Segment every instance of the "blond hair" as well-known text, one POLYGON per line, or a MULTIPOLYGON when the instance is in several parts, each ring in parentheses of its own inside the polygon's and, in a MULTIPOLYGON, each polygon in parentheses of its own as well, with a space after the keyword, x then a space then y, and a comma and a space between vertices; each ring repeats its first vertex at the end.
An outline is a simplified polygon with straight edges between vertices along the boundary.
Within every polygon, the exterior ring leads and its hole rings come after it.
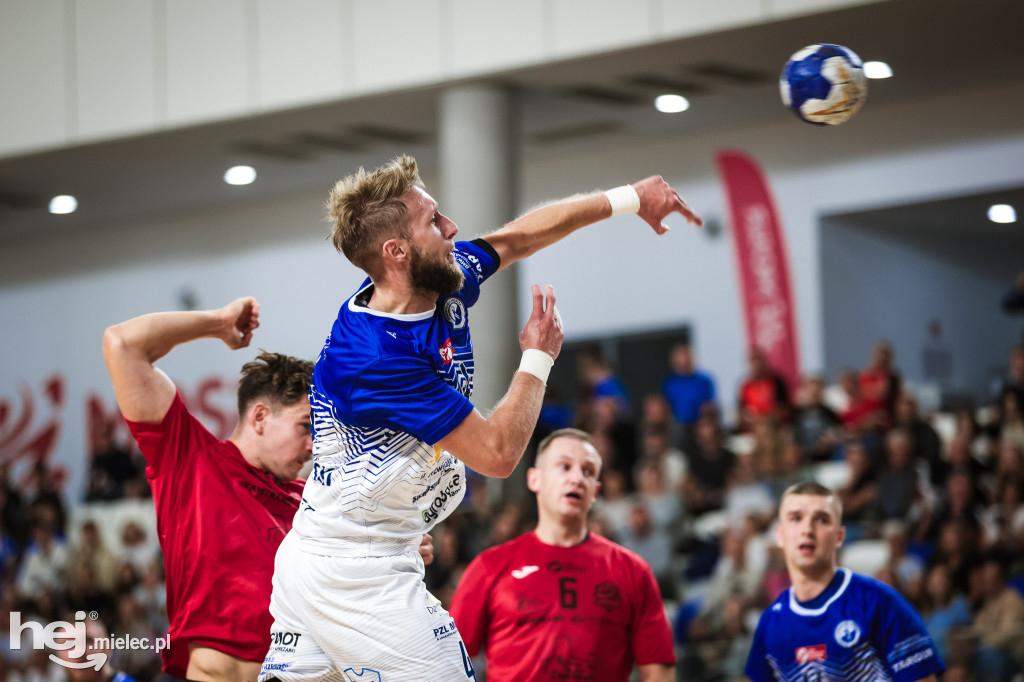
POLYGON ((400 198, 412 188, 424 186, 419 176, 416 161, 413 157, 403 155, 371 172, 363 168, 339 181, 330 192, 327 204, 328 216, 332 224, 332 241, 336 249, 355 265, 373 277, 376 272, 381 244, 391 238, 410 238, 405 218, 406 206, 400 198))

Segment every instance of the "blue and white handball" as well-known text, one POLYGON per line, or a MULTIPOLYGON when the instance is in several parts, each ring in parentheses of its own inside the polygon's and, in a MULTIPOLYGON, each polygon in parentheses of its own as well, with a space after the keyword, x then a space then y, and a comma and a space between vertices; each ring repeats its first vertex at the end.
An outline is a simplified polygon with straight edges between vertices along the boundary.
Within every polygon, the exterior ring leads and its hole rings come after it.
POLYGON ((780 90, 783 103, 805 122, 817 125, 837 125, 846 121, 856 113, 865 101, 867 93, 867 83, 861 59, 852 51, 843 46, 830 44, 814 44, 806 47, 792 55, 783 70, 780 80, 780 90))

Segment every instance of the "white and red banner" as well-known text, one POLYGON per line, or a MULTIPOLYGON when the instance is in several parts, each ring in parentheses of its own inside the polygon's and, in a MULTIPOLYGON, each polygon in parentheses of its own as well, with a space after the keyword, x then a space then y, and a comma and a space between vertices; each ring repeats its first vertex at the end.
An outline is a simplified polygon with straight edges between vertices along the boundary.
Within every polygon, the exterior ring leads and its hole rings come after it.
POLYGON ((772 368, 786 379, 791 388, 798 386, 800 374, 794 304, 787 254, 781 226, 764 174, 756 162, 746 154, 732 149, 717 152, 716 159, 727 196, 731 218, 733 241, 737 260, 748 345, 764 351, 772 368))

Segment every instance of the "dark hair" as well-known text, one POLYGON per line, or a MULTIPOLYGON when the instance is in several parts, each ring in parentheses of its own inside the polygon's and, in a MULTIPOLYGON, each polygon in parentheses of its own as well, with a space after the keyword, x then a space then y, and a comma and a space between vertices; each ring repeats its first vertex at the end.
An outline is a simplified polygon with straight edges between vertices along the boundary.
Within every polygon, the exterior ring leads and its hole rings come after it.
POLYGON ((808 495, 824 497, 832 497, 837 505, 840 517, 842 516, 842 503, 839 497, 835 492, 823 485, 814 481, 806 481, 791 485, 783 493, 780 499, 780 508, 781 506, 781 500, 790 495, 808 495))
POLYGON ((242 366, 238 389, 238 409, 240 418, 243 417, 250 404, 257 399, 264 399, 277 406, 290 407, 308 398, 313 368, 313 362, 277 353, 261 351, 255 359, 242 366))

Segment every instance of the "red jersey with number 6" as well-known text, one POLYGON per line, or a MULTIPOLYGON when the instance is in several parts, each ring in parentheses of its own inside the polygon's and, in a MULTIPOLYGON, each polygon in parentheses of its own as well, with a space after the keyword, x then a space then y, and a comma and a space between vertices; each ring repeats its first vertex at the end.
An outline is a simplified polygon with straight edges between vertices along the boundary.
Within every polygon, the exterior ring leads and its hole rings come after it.
POLYGON ((547 546, 532 532, 481 553, 468 567, 460 580, 450 611, 471 657, 486 649, 488 681, 495 682, 563 680, 626 682, 634 664, 675 663, 671 632, 653 573, 647 563, 636 554, 600 536, 591 533, 583 543, 572 547, 547 546))

